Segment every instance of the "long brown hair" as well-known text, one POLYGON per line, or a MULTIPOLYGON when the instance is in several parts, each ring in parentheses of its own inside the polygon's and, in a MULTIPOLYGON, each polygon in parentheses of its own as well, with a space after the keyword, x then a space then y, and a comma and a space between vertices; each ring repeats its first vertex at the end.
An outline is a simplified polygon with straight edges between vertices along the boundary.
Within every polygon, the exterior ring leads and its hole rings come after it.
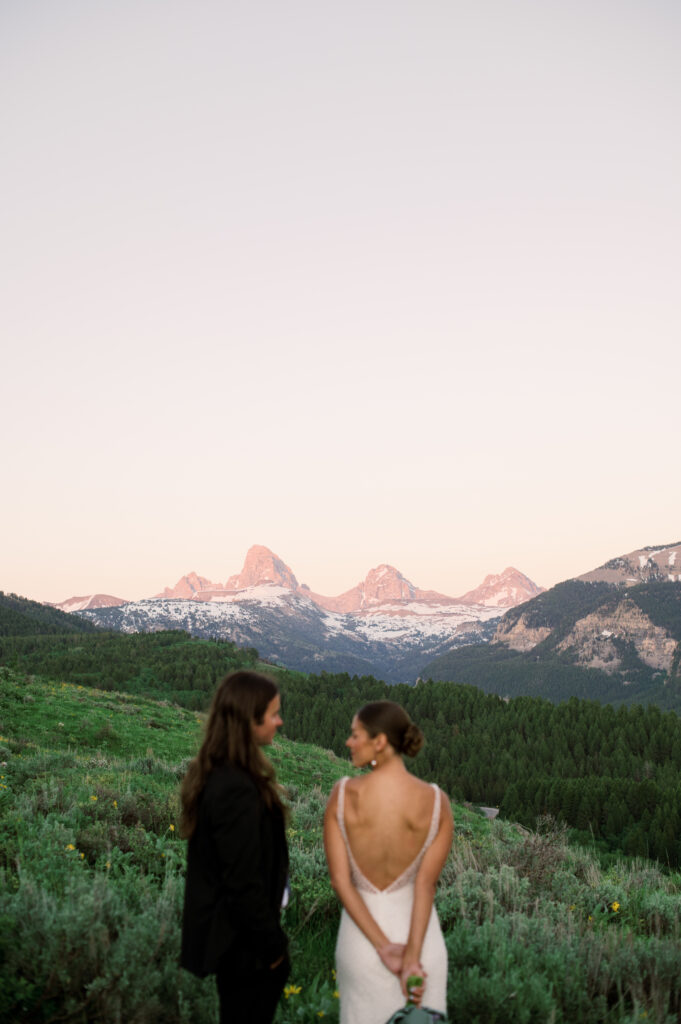
POLYGON ((277 784, 275 771, 253 738, 252 723, 262 723, 266 708, 279 692, 275 682, 267 676, 250 670, 236 670, 227 675, 220 683, 214 695, 206 725, 204 739, 197 756, 191 761, 181 786, 180 794, 182 807, 180 822, 180 835, 189 839, 195 831, 198 815, 198 802, 208 777, 215 768, 227 763, 235 764, 246 770, 255 782, 266 805, 284 810, 277 784))

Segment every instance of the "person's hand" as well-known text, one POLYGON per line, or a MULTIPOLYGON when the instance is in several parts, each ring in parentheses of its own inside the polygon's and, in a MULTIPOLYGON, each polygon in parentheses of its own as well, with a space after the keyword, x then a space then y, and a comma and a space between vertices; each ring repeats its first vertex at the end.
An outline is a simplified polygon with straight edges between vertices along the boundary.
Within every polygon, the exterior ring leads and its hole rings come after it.
POLYGON ((414 961, 408 961, 404 963, 400 972, 400 980, 403 994, 417 1006, 421 1005, 425 989, 425 981, 427 977, 427 973, 419 963, 414 961), (407 983, 409 976, 420 976, 423 980, 423 984, 417 987, 408 988, 407 983))
POLYGON ((399 976, 402 969, 402 963, 405 944, 387 943, 377 948, 377 952, 384 965, 393 973, 399 976))

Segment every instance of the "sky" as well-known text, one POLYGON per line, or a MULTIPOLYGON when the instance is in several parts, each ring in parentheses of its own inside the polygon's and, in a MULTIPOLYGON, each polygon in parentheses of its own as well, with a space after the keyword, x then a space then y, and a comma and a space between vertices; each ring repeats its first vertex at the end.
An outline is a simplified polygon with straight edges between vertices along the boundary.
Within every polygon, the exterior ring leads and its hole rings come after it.
POLYGON ((382 562, 394 565, 417 586, 458 596, 511 564, 547 587, 637 548, 680 540, 679 387, 681 375, 681 5, 669 0, 207 0, 0 0, 0 321, 3 343, 1 387, 0 589, 47 602, 98 592, 130 599, 150 596, 192 570, 218 583, 239 570, 251 544, 268 545, 317 593, 341 594, 382 562))

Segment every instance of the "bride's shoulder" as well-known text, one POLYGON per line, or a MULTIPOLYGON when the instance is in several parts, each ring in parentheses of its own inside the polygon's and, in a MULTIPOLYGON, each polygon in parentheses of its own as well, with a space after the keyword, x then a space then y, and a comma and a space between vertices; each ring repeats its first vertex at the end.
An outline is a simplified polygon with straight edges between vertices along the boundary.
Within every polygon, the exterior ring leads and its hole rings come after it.
POLYGON ((417 793, 425 797, 427 795, 433 793, 433 790, 439 788, 433 783, 425 781, 409 773, 409 783, 412 793, 417 793))
POLYGON ((340 792, 345 790, 354 780, 350 776, 345 776, 338 780, 337 780, 332 789, 327 802, 328 807, 334 806, 338 801, 340 792))

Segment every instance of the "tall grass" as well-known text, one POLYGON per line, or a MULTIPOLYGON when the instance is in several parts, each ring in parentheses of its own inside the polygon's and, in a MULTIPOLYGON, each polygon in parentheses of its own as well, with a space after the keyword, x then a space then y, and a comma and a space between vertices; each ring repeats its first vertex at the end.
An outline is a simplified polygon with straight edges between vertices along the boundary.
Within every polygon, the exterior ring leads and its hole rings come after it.
MULTIPOLYGON (((177 838, 178 783, 200 739, 198 716, 173 706, 23 678, 0 668, 0 1020, 20 1024, 215 1024, 217 1007, 214 982, 197 980, 177 967, 186 845, 177 838)), ((603 870, 587 849, 569 846, 564 829, 546 819, 531 831, 457 807, 455 842, 436 899, 450 957, 449 1007, 452 1020, 475 1024, 644 1021, 666 1024, 681 1019, 681 878, 643 860, 622 860, 603 870)), ((293 972, 278 1011, 279 1023, 338 1019, 332 958, 339 910, 327 877, 321 838, 323 808, 332 783, 349 769, 325 750, 283 741, 272 748, 272 756, 292 803, 289 836, 293 898, 284 923, 291 937, 293 972)))

